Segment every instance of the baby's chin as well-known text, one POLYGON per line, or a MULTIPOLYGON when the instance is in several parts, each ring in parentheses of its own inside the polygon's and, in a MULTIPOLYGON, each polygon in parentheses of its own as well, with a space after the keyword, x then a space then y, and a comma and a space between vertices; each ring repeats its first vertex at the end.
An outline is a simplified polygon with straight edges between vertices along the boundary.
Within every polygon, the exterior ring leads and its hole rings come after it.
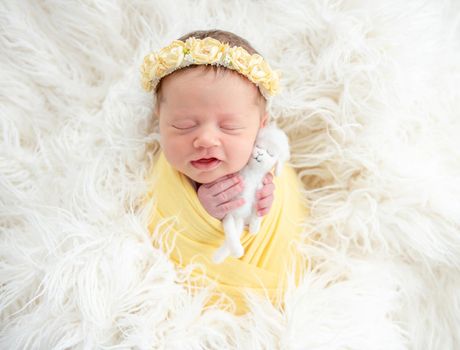
POLYGON ((194 171, 184 172, 187 177, 200 184, 206 184, 211 183, 227 175, 228 175, 238 171, 236 170, 232 172, 231 169, 226 169, 222 167, 223 168, 218 168, 212 171, 208 171, 198 172, 194 171))
POLYGON ((228 162, 222 161, 218 166, 214 168, 209 170, 199 169, 190 164, 178 170, 185 174, 186 176, 197 183, 202 184, 206 184, 214 182, 219 179, 231 174, 236 173, 242 169, 245 164, 234 164, 236 163, 229 164, 228 162))
POLYGON ((204 184, 211 183, 217 180, 221 177, 225 176, 227 174, 221 173, 223 174, 205 174, 207 173, 199 174, 188 174, 186 173, 185 175, 195 182, 200 184, 204 184))

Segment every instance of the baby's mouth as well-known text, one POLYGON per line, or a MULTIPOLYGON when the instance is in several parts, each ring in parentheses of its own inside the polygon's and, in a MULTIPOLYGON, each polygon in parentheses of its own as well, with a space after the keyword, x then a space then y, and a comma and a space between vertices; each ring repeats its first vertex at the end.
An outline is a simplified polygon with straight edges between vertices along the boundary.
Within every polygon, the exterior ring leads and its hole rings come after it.
POLYGON ((218 166, 221 162, 219 159, 215 158, 203 158, 193 161, 191 161, 192 166, 193 166, 198 169, 205 170, 209 170, 213 169, 218 166))

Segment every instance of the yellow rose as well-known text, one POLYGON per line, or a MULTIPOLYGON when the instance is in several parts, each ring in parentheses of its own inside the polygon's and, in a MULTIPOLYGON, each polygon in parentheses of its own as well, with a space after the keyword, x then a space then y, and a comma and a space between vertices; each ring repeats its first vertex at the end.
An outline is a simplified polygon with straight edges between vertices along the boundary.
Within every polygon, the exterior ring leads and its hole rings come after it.
POLYGON ((279 77, 277 72, 272 70, 268 64, 261 56, 257 55, 253 55, 251 60, 249 64, 249 76, 252 81, 263 86, 271 95, 277 94, 279 87, 279 77))
POLYGON ((145 55, 143 63, 141 67, 141 71, 143 75, 149 75, 153 64, 155 61, 154 54, 150 54, 146 56, 145 55))
POLYGON ((272 78, 272 71, 267 63, 263 59, 260 55, 254 54, 251 58, 249 65, 249 74, 253 80, 258 83, 265 84, 269 82, 272 78))
POLYGON ((146 56, 145 55, 143 63, 141 67, 141 76, 142 84, 143 88, 147 91, 151 91, 152 86, 151 82, 153 74, 153 67, 155 60, 154 54, 150 54, 146 56))
POLYGON ((276 95, 279 90, 279 79, 278 75, 274 70, 272 74, 272 79, 266 84, 264 85, 267 90, 270 94, 271 95, 276 95))
POLYGON ((196 37, 189 37, 185 42, 185 47, 187 51, 189 51, 195 46, 200 44, 196 43, 201 40, 194 38, 196 37))
POLYGON ((193 63, 200 64, 210 64, 214 63, 219 62, 227 45, 223 44, 219 41, 210 37, 201 40, 200 39, 188 38, 192 40, 187 40, 188 43, 187 48, 189 48, 191 57, 193 58, 193 63))
POLYGON ((144 62, 141 68, 142 74, 144 76, 148 79, 152 80, 164 74, 168 67, 164 64, 156 53, 151 53, 153 54, 150 54, 144 58, 144 62))
POLYGON ((184 58, 184 54, 185 44, 181 41, 175 40, 168 46, 160 50, 158 54, 157 61, 162 67, 166 70, 179 67, 182 63, 184 58))
POLYGON ((145 91, 149 92, 153 90, 153 88, 152 81, 144 78, 142 80, 142 86, 145 91))
POLYGON ((234 46, 229 50, 228 54, 230 58, 231 63, 234 67, 238 71, 243 74, 248 74, 249 68, 249 63, 251 59, 251 55, 243 48, 234 46))

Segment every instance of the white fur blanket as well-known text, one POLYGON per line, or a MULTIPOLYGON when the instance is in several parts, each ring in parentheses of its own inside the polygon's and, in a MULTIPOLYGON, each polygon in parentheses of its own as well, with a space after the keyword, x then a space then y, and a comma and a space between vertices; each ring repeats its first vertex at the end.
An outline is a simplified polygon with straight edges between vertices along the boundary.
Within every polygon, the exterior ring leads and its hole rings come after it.
POLYGON ((460 8, 459 1, 398 1, 318 0, 276 1, 212 0, 26 1, 4 0, 0 4, 0 349, 455 349, 460 349, 460 8), (195 296, 186 287, 188 271, 176 271, 165 254, 153 248, 147 226, 148 210, 138 206, 149 185, 144 179, 151 164, 150 152, 158 137, 151 122, 152 100, 140 87, 139 67, 144 55, 191 30, 210 28, 230 29, 248 39, 282 74, 282 93, 272 102, 271 115, 288 133, 292 142, 292 162, 301 174, 312 210, 304 235, 314 241, 301 249, 316 264, 299 286, 286 294, 286 309, 283 313, 253 297, 250 314, 240 318, 216 309, 203 309, 209 290, 195 296))

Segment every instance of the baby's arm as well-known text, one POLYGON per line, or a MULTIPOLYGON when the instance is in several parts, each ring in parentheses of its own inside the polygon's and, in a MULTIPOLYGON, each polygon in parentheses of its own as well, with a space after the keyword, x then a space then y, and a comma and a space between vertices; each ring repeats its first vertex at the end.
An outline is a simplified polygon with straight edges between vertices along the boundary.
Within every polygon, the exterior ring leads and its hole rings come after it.
MULTIPOLYGON (((201 203, 207 212, 212 216, 220 220, 224 218, 227 213, 243 205, 245 200, 241 198, 235 198, 243 191, 243 182, 238 173, 234 174, 231 174, 218 179, 212 183, 201 185, 198 189, 197 194, 201 203)), ((269 173, 265 176, 262 189, 256 193, 258 215, 261 216, 266 215, 270 210, 273 200, 274 185, 272 181, 273 175, 269 173)))

